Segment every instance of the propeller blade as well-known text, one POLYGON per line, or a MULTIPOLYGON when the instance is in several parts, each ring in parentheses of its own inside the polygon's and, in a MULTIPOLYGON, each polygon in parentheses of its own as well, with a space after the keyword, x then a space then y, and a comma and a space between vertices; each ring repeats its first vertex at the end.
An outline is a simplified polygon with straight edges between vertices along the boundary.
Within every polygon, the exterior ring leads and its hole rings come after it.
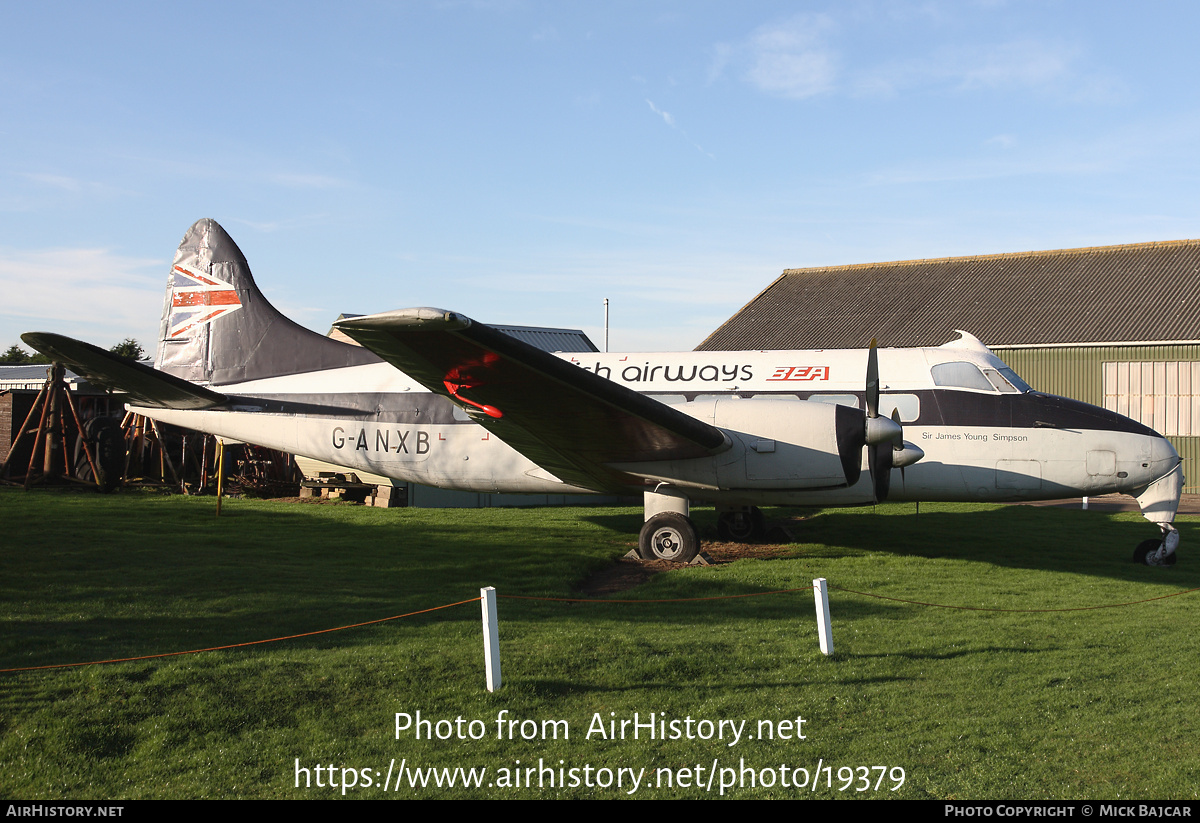
MULTIPOLYGON (((904 448, 901 419, 898 407, 893 407, 891 418, 894 423, 901 429, 892 440, 892 462, 893 466, 897 466, 897 458, 902 456, 902 452, 904 448)), ((905 487, 905 465, 901 461, 898 466, 900 470, 902 489, 905 487)))
POLYGON ((890 442, 885 442, 877 445, 868 446, 869 451, 868 462, 872 479, 875 502, 880 503, 887 499, 890 488, 890 479, 893 466, 893 449, 890 442))
POLYGON ((899 408, 893 407, 890 417, 880 417, 879 412, 880 382, 878 366, 877 339, 872 339, 868 354, 866 380, 865 444, 868 450, 868 465, 874 497, 877 503, 886 500, 890 489, 890 477, 893 468, 900 468, 902 484, 905 478, 904 468, 924 458, 924 452, 913 444, 903 440, 903 428, 899 408))
POLYGON ((895 421, 879 415, 880 384, 878 366, 877 340, 872 338, 868 353, 865 391, 866 411, 866 429, 865 438, 868 451, 868 466, 875 502, 884 502, 889 492, 893 448, 892 441, 902 435, 902 428, 895 421))
POLYGON ((868 418, 878 418, 879 382, 877 348, 877 340, 873 338, 870 344, 868 356, 866 380, 866 405, 868 418))

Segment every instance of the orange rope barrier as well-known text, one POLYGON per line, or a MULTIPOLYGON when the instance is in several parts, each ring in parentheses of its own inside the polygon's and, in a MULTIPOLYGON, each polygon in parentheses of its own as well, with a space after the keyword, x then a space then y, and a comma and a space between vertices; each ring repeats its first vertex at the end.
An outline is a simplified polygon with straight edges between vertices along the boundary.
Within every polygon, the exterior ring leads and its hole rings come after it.
POLYGON ((1046 609, 1012 609, 981 607, 958 606, 925 602, 891 597, 842 588, 830 585, 829 588, 844 592, 858 594, 863 596, 903 603, 949 609, 1014 613, 1041 613, 1083 611, 1104 609, 1135 605, 1169 598, 1193 592, 1200 591, 1200 587, 1151 598, 1126 602, 1093 606, 1046 609))
MULTIPOLYGON (((1040 613, 1082 611, 1122 607, 1151 602, 1199 591, 1200 587, 1151 598, 1140 600, 1094 606, 1047 609, 1014 609, 960 606, 926 602, 891 597, 838 587, 830 584, 828 589, 880 599, 909 604, 951 609, 1013 613, 1040 613)), ((640 604, 696 602, 742 598, 811 591, 811 587, 799 588, 733 595, 691 598, 661 599, 638 599, 632 600, 614 599, 562 598, 507 595, 496 595, 500 598, 554 602, 590 603, 599 604, 640 604)))
MULTIPOLYGON (((0 673, 6 673, 76 667, 145 660, 225 650, 312 636, 382 623, 479 601, 479 596, 462 601, 384 618, 349 625, 286 636, 207 648, 106 660, 16 668, 0 669, 0 673)), ((948 605, 886 596, 829 585, 829 589, 872 598, 915 605, 960 610, 1011 613, 1044 613, 1086 611, 1137 605, 1200 591, 1200 587, 1146 599, 1094 606, 1046 609, 1013 609, 948 605)), ((732 595, 690 598, 656 599, 614 599, 560 598, 512 595, 496 595, 505 599, 553 602, 606 604, 645 604, 698 602, 744 598, 811 591, 811 586, 790 589, 732 595)))
POLYGON ((129 662, 231 649, 305 637, 334 632, 376 624, 453 607, 473 602, 478 602, 481 598, 477 596, 458 602, 379 619, 338 627, 267 639, 208 648, 106 660, 5 669, 0 669, 0 673, 4 673, 87 666, 123 662, 129 662))
POLYGON ((572 602, 606 604, 679 603, 743 598, 806 591, 811 591, 811 586, 793 589, 779 590, 733 595, 691 598, 659 599, 635 599, 631 600, 611 599, 559 598, 507 595, 496 594, 498 598, 558 602, 572 602))

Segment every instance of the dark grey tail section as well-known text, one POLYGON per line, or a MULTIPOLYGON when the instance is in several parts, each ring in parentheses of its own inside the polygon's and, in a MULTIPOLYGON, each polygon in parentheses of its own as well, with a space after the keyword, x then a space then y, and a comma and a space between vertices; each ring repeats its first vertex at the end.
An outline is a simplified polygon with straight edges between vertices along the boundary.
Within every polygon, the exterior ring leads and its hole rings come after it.
POLYGON ((314 333, 286 318, 267 301, 256 286, 243 253, 222 227, 211 219, 201 219, 191 226, 177 250, 169 276, 155 362, 156 368, 184 379, 216 386, 270 377, 379 362, 380 358, 368 350, 314 333))

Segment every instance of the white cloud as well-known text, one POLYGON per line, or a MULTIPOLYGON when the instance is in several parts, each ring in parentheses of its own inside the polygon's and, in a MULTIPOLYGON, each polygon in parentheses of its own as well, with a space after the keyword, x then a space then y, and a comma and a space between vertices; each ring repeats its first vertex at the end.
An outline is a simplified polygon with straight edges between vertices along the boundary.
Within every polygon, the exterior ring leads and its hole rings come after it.
POLYGON ((17 172, 12 175, 19 180, 29 181, 29 186, 16 185, 5 187, 5 206, 9 208, 21 208, 34 201, 43 201, 47 197, 52 198, 51 202, 76 202, 87 198, 98 199, 108 199, 130 195, 131 191, 106 182, 99 182, 71 175, 40 172, 17 172))
POLYGON ((33 182, 66 191, 75 192, 83 190, 88 184, 77 178, 61 175, 34 173, 25 173, 21 176, 33 182))
POLYGON ((966 92, 981 90, 1033 90, 1076 101, 1105 102, 1124 97, 1126 88, 1122 82, 1084 66, 1084 50, 1075 44, 1031 39, 1022 39, 998 44, 962 45, 938 49, 930 56, 894 62, 867 68, 854 75, 853 86, 858 93, 870 95, 888 95, 921 88, 966 92))
POLYGON ((818 95, 832 90, 836 73, 831 56, 827 53, 808 52, 799 54, 781 53, 761 54, 756 57, 754 64, 746 73, 747 79, 763 91, 794 99, 801 99, 818 95))
POLYGON ((247 226, 262 233, 273 233, 279 231, 288 231, 312 226, 319 227, 331 218, 328 213, 316 213, 269 221, 258 221, 241 218, 230 218, 229 222, 247 226))
POLYGON ((712 76, 719 76, 727 66, 733 66, 747 82, 767 93, 792 99, 803 99, 831 91, 836 86, 838 55, 825 41, 836 26, 828 15, 801 14, 781 23, 760 27, 739 44, 717 44, 712 76))
MULTIPOLYGON (((839 91, 863 95, 889 95, 924 89, 964 92, 984 90, 1035 90, 1069 100, 1087 102, 1107 102, 1127 96, 1126 84, 1088 62, 1084 48, 1074 42, 1036 37, 1020 37, 997 43, 955 41, 952 45, 921 47, 914 41, 905 46, 913 56, 882 61, 877 52, 866 47, 855 51, 850 39, 860 27, 870 40, 878 35, 879 16, 848 13, 840 23, 827 14, 800 14, 784 21, 759 27, 740 41, 716 44, 709 74, 710 82, 728 73, 767 94, 797 101, 839 91)), ((925 7, 905 8, 905 15, 937 16, 925 7)))
POLYGON ((959 87, 964 89, 979 88, 1029 87, 1043 86, 1061 79, 1071 71, 1071 64, 1076 61, 1079 52, 1078 47, 1024 40, 950 54, 952 73, 960 74, 959 87))
POLYGON ((660 110, 651 100, 647 99, 646 101, 652 111, 660 116, 668 126, 674 127, 676 125, 674 119, 670 113, 660 110))
POLYGON ((711 159, 715 159, 714 155, 707 151, 701 146, 690 138, 684 130, 679 127, 675 119, 670 113, 660 109, 650 100, 646 98, 646 103, 655 114, 662 118, 665 124, 674 129, 678 130, 681 135, 698 151, 711 159))
POLYGON ((54 331, 73 336, 90 338, 99 345, 110 339, 114 343, 132 335, 145 344, 156 337, 169 261, 123 257, 101 248, 28 251, 0 249, 0 290, 5 296, 0 313, 0 340, 16 342, 22 332, 35 330, 54 331))
POLYGON ((1014 147, 1017 142, 1016 138, 1012 135, 1008 134, 998 134, 984 141, 985 146, 1007 149, 1014 147))
POLYGON ((953 157, 933 157, 903 162, 864 175, 861 179, 867 185, 904 185, 951 182, 966 182, 1023 176, 1036 180, 1049 180, 1065 175, 1097 178, 1095 186, 1104 189, 1114 186, 1112 182, 1100 183, 1103 175, 1139 175, 1136 191, 1161 174, 1158 169, 1169 167, 1185 175, 1194 147, 1200 136, 1200 118, 1177 118, 1172 116, 1153 121, 1131 123, 1099 134, 1038 140, 1036 136, 1018 139, 1010 134, 996 135, 984 141, 984 147, 1005 149, 953 157))

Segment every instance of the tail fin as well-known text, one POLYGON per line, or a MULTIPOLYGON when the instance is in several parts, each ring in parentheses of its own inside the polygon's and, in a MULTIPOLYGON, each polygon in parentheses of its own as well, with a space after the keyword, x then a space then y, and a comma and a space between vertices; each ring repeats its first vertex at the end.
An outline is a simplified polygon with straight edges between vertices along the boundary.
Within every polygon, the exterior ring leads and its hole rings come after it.
POLYGON ((169 274, 155 362, 156 368, 189 381, 220 385, 288 374, 379 362, 379 358, 367 349, 328 338, 294 323, 272 307, 256 286, 243 253, 220 225, 210 219, 201 219, 191 226, 178 248, 169 274))

